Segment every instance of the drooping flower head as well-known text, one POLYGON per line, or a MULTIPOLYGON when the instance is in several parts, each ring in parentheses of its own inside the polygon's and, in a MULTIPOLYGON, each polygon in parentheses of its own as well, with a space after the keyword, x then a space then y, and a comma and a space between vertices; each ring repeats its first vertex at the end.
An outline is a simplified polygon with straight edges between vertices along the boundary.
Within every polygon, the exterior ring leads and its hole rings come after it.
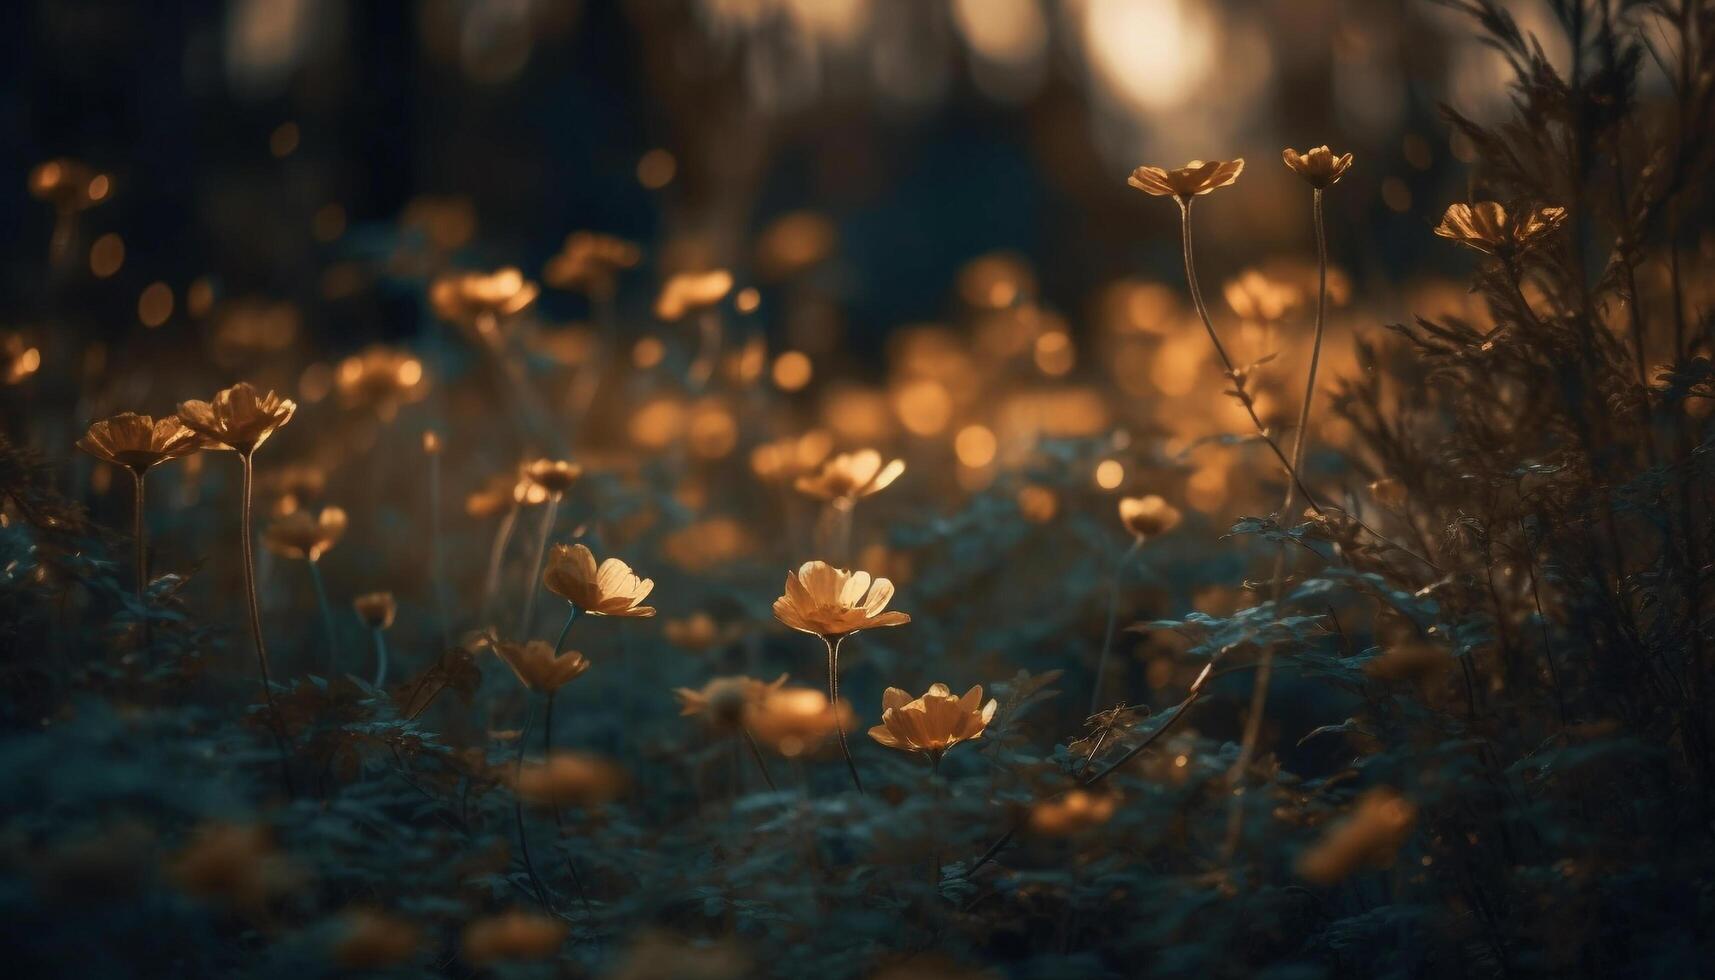
POLYGON ((1185 200, 1206 194, 1233 183, 1243 171, 1245 161, 1241 158, 1233 161, 1210 161, 1192 160, 1184 167, 1171 170, 1150 166, 1140 166, 1133 171, 1128 180, 1129 185, 1153 196, 1170 196, 1185 200))
POLYGON ((906 625, 912 620, 907 613, 885 610, 894 593, 894 585, 886 578, 872 579, 868 572, 839 569, 819 560, 805 562, 797 571, 787 573, 783 595, 774 601, 773 610, 776 619, 789 628, 827 638, 838 638, 866 629, 906 625))
POLYGON ((578 651, 566 651, 556 656, 552 645, 543 640, 533 640, 523 643, 516 643, 492 640, 489 645, 497 656, 510 667, 527 689, 542 693, 552 693, 588 670, 591 663, 578 651))
POLYGON ((353 600, 353 606, 359 618, 370 628, 384 630, 391 627, 396 616, 397 606, 394 595, 387 591, 378 591, 360 595, 353 600))
POLYGON ((1349 152, 1336 157, 1327 145, 1323 145, 1311 149, 1302 154, 1290 147, 1283 149, 1283 160, 1286 166, 1316 189, 1324 189, 1336 183, 1350 167, 1354 156, 1349 152))
POLYGON ((111 464, 127 468, 140 475, 159 463, 196 452, 205 447, 205 439, 189 428, 176 416, 168 416, 157 420, 149 416, 126 412, 93 423, 85 435, 76 442, 77 447, 95 457, 111 464))
POLYGON ((890 485, 903 473, 905 466, 903 460, 896 459, 883 464, 883 457, 873 448, 855 452, 838 454, 825 462, 817 473, 800 476, 794 484, 799 492, 819 499, 845 505, 878 492, 890 485))
POLYGON ((264 532, 263 541, 269 549, 286 558, 316 561, 340 540, 347 528, 347 516, 341 508, 330 506, 322 510, 319 515, 303 510, 295 511, 273 521, 264 532))
POLYGON ((1567 216, 1566 208, 1557 207, 1516 207, 1512 209, 1492 200, 1473 204, 1457 203, 1448 206, 1441 222, 1435 229, 1435 234, 1483 253, 1508 259, 1538 246, 1558 229, 1567 216))
POLYGON ((281 397, 271 390, 264 394, 247 382, 241 382, 217 393, 211 401, 187 401, 180 404, 178 414, 183 424, 218 446, 247 454, 255 451, 278 429, 290 421, 297 407, 294 401, 281 397))
POLYGON ((730 272, 722 269, 699 273, 685 272, 674 275, 664 284, 655 304, 655 312, 658 318, 665 321, 680 320, 689 314, 715 305, 731 291, 734 281, 730 272))
POLYGON ((961 696, 954 696, 946 684, 936 682, 923 696, 913 699, 909 693, 895 687, 884 691, 882 724, 871 728, 869 734, 878 743, 897 750, 923 753, 936 762, 951 747, 961 742, 981 737, 998 707, 996 700, 982 701, 983 688, 978 684, 961 696))
POLYGON ((1141 540, 1151 539, 1167 532, 1180 523, 1181 515, 1178 510, 1158 495, 1147 495, 1142 497, 1126 497, 1119 501, 1118 510, 1121 521, 1128 531, 1141 540))
POLYGON ((589 547, 580 544, 554 546, 543 580, 546 587, 575 606, 583 613, 621 617, 654 617, 656 609, 640 604, 652 590, 653 580, 640 578, 624 560, 610 557, 598 565, 589 547))
POLYGON ((732 730, 746 725, 750 715, 770 696, 784 686, 788 675, 782 674, 770 683, 746 676, 712 677, 701 689, 677 688, 674 692, 680 703, 682 716, 701 716, 715 727, 732 730))
POLYGON ((522 472, 524 479, 540 487, 550 496, 558 496, 571 488, 582 476, 584 471, 582 465, 562 460, 553 460, 544 458, 535 460, 524 465, 522 472))
POLYGON ((642 253, 638 244, 609 235, 587 231, 578 231, 568 236, 560 252, 550 259, 542 272, 544 281, 555 288, 583 292, 595 298, 611 297, 615 291, 617 272, 635 267, 641 259, 642 253))

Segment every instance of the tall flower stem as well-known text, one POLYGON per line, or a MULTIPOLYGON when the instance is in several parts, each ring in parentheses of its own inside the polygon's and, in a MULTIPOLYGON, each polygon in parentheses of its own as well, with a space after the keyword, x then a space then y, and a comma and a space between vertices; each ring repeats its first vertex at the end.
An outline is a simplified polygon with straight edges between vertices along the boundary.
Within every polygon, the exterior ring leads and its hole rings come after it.
MULTIPOLYGON (((564 643, 569 632, 575 622, 579 617, 581 610, 574 604, 569 604, 570 612, 556 640, 553 650, 554 657, 558 657, 562 651, 564 643)), ((552 696, 550 694, 550 705, 552 696)))
POLYGON ((280 755, 282 778, 288 797, 295 797, 295 790, 281 724, 282 720, 273 697, 268 658, 261 628, 258 594, 256 586, 253 543, 252 512, 254 473, 252 453, 241 451, 241 548, 244 575, 243 580, 247 598, 249 619, 263 693, 270 717, 269 726, 280 755))
MULTIPOLYGON (((552 752, 553 736, 553 720, 556 691, 549 691, 546 698, 543 741, 543 750, 545 759, 552 752)), ((570 855, 566 854, 564 858, 567 870, 578 893, 580 901, 587 915, 594 913, 580 876, 570 855)), ((562 809, 556 804, 552 808, 559 839, 565 839, 566 831, 562 809)), ((560 641, 556 643, 556 655, 558 652, 559 642, 563 642, 566 632, 577 617, 576 606, 560 636, 560 641)))
POLYGON ((829 684, 829 701, 840 746, 854 785, 860 794, 864 792, 859 775, 849 748, 847 737, 838 709, 838 652, 846 637, 842 636, 832 639, 822 636, 826 647, 829 684))
POLYGON ((145 472, 138 469, 131 469, 134 480, 134 527, 135 593, 140 619, 140 641, 146 656, 151 645, 151 624, 146 599, 146 591, 148 578, 147 565, 147 529, 145 513, 145 472))
POLYGON ((544 910, 552 911, 548 901, 546 890, 535 868, 530 854, 521 798, 518 792, 527 745, 527 736, 535 711, 534 698, 527 698, 527 713, 518 737, 519 745, 515 767, 514 794, 516 830, 519 842, 521 855, 530 881, 539 903, 544 910))
POLYGON ((1117 619, 1117 603, 1124 572, 1143 544, 1143 538, 1135 537, 1133 542, 1117 561, 1113 573, 1108 594, 1106 619, 1102 643, 1093 680, 1089 714, 1093 715, 1101 708, 1101 696, 1117 619))
POLYGON ((442 518, 442 494, 441 451, 427 453, 429 457, 429 470, 431 577, 444 649, 449 649, 452 645, 446 586, 444 575, 442 518))
POLYGON ((378 689, 382 688, 384 684, 388 665, 388 653, 383 628, 375 627, 372 631, 374 645, 376 653, 376 671, 373 686, 378 689))
POLYGON ((1213 346, 1236 390, 1241 391, 1238 399, 1252 422, 1259 436, 1273 453, 1284 469, 1289 483, 1293 484, 1311 507, 1321 512, 1320 505, 1299 480, 1296 468, 1270 434, 1256 413, 1252 399, 1241 390, 1239 372, 1218 335, 1204 301, 1195 269, 1190 220, 1192 198, 1178 197, 1178 202, 1181 210, 1182 248, 1188 286, 1194 304, 1213 346))
POLYGON ((744 739, 750 750, 751 754, 763 777, 766 784, 771 792, 777 791, 777 787, 771 776, 757 742, 748 726, 741 726, 740 730, 744 739))
POLYGON ((331 607, 318 560, 310 559, 308 564, 323 622, 325 637, 328 647, 328 672, 330 679, 337 666, 340 659, 338 648, 337 635, 331 607))
POLYGON ((527 638, 534 618, 536 594, 543 588, 539 580, 553 526, 555 522, 560 501, 560 494, 555 494, 550 496, 540 530, 531 572, 526 587, 526 596, 518 634, 521 640, 527 638))
POLYGON ((849 565, 853 560, 852 549, 855 509, 855 500, 847 499, 838 499, 829 504, 832 526, 831 530, 833 559, 842 566, 849 565))
POLYGON ((484 627, 488 626, 489 612, 498 591, 502 567, 506 550, 515 531, 521 507, 515 501, 496 530, 496 536, 491 547, 481 610, 481 620, 484 627))

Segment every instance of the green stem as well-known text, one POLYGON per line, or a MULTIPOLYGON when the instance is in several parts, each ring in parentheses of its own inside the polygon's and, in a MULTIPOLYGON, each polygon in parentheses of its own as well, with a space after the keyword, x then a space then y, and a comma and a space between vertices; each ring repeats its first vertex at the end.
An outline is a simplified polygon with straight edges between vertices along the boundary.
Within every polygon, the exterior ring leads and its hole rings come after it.
POLYGON ((556 493, 550 496, 540 530, 531 573, 526 588, 526 597, 518 634, 520 641, 528 638, 534 616, 536 595, 543 587, 539 580, 553 526, 555 522, 560 501, 560 495, 556 493))
POLYGON ((527 713, 518 737, 519 746, 515 768, 514 798, 516 830, 519 841, 521 854, 530 881, 539 903, 544 910, 552 911, 548 902, 546 890, 535 868, 530 854, 521 798, 518 793, 517 784, 521 776, 526 752, 528 731, 535 711, 534 699, 527 698, 527 713))
POLYGON ((270 729, 280 756, 283 783, 289 799, 296 796, 282 725, 282 720, 273 697, 268 658, 263 638, 255 576, 253 544, 252 509, 254 474, 252 452, 241 452, 241 548, 243 564, 243 580, 247 598, 249 619, 263 693, 270 717, 270 729))
POLYGON ((133 468, 134 486, 134 511, 135 593, 140 619, 139 638, 146 658, 150 653, 152 624, 146 600, 146 591, 148 579, 147 562, 147 527, 145 513, 145 474, 143 470, 133 468))
POLYGON ((1116 563, 1109 589, 1104 633, 1093 682, 1089 714, 1094 715, 1100 708, 1100 700, 1116 623, 1118 595, 1125 568, 1140 549, 1144 539, 1136 536, 1133 542, 1116 563))
POLYGON ((581 610, 574 604, 569 604, 570 612, 556 640, 553 651, 553 655, 557 658, 563 649, 565 640, 572 626, 579 617, 581 610))
POLYGON ((322 618, 328 649, 327 672, 330 680, 336 670, 340 658, 338 648, 336 631, 332 612, 318 560, 311 558, 308 563, 322 618))
POLYGON ((838 711, 838 651, 846 636, 841 636, 833 640, 823 635, 824 643, 827 649, 827 660, 829 683, 829 701, 840 746, 854 785, 860 794, 864 792, 858 772, 851 754, 843 724, 838 711))

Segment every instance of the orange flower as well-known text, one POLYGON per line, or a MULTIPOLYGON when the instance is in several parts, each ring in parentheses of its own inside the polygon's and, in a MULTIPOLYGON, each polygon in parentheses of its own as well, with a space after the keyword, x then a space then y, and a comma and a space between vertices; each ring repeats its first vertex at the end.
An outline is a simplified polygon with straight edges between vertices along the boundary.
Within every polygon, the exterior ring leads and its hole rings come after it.
POLYGON ((237 905, 253 916, 261 914, 270 900, 290 891, 300 883, 301 878, 286 858, 278 852, 268 832, 259 826, 211 824, 199 828, 192 840, 174 857, 168 867, 169 876, 185 892, 206 900, 237 905))
POLYGON ((634 243, 613 236, 580 230, 568 236, 560 252, 551 258, 544 269, 543 280, 555 288, 585 292, 594 297, 603 298, 613 296, 617 271, 635 267, 641 259, 641 249, 634 243))
POLYGON ((1566 208, 1546 207, 1518 209, 1510 213, 1502 204, 1490 200, 1473 204, 1455 203, 1448 207, 1441 222, 1435 229, 1435 234, 1483 253, 1508 258, 1536 247, 1559 228, 1567 216, 1566 208))
POLYGON ((329 506, 316 515, 306 510, 295 511, 272 522, 264 533, 263 540, 269 549, 287 558, 316 561, 340 540, 347 528, 347 516, 341 508, 329 506))
POLYGON ((653 580, 640 578, 623 559, 609 557, 598 566, 591 550, 581 543, 569 546, 557 545, 553 550, 543 580, 548 590, 564 598, 583 613, 621 617, 649 617, 655 615, 655 608, 640 605, 653 588, 653 580))
POLYGON ((765 682, 746 676, 715 677, 709 680, 701 689, 677 688, 674 692, 680 703, 682 716, 701 716, 717 727, 732 729, 745 725, 749 714, 785 685, 787 677, 783 674, 771 682, 765 682))
POLYGON ((581 465, 561 460, 552 460, 543 458, 526 464, 522 471, 524 479, 540 487, 551 496, 558 496, 571 488, 583 476, 583 469, 581 465))
POLYGON ((335 377, 341 401, 346 407, 373 410, 384 420, 392 417, 400 405, 421 400, 428 392, 422 362, 415 357, 403 351, 378 345, 373 345, 340 361, 335 377))
POLYGON ((513 910, 502 915, 486 917, 471 921, 462 932, 462 954, 464 959, 476 966, 503 960, 544 960, 556 955, 570 930, 566 924, 552 917, 513 910))
POLYGON ((551 694, 589 669, 591 663, 579 652, 570 650, 556 656, 553 645, 541 640, 532 640, 525 643, 494 641, 489 644, 496 655, 508 665, 528 690, 551 694))
POLYGON ((1118 505, 1119 516, 1124 526, 1140 540, 1147 540, 1165 533, 1177 526, 1181 519, 1181 513, 1157 494, 1148 496, 1122 498, 1118 505))
POLYGON ((868 734, 878 743, 897 750, 924 753, 936 764, 946 751, 958 743, 980 737, 999 706, 992 698, 984 705, 981 685, 974 686, 961 697, 952 695, 946 684, 936 683, 922 696, 913 700, 907 691, 890 687, 884 692, 882 724, 871 728, 868 734))
POLYGON ((784 594, 773 602, 773 612, 778 621, 792 629, 826 638, 838 638, 866 629, 906 625, 911 621, 909 614, 897 611, 883 611, 895 592, 892 583, 886 578, 871 579, 869 572, 839 569, 817 560, 804 563, 796 572, 789 572, 785 581, 784 594))
POLYGON ((1409 836, 1416 819, 1416 807, 1391 789, 1378 788, 1367 791, 1357 799, 1352 814, 1326 832, 1322 838, 1302 854, 1297 863, 1298 874, 1317 884, 1331 885, 1364 867, 1386 868, 1392 865, 1397 852, 1409 836))
POLYGON ((1044 800, 1032 805, 1027 822, 1034 832, 1047 836, 1067 836, 1105 823, 1115 812, 1117 801, 1113 795, 1091 793, 1082 789, 1073 789, 1056 799, 1044 800))
POLYGON ((103 461, 129 469, 139 475, 159 463, 196 452, 205 447, 204 439, 188 427, 175 415, 156 420, 149 416, 126 412, 93 423, 85 435, 76 442, 77 447, 103 461))
POLYGON ((353 908, 342 916, 341 935, 332 948, 333 960, 343 968, 362 971, 379 971, 401 964, 412 958, 421 946, 423 938, 421 931, 409 921, 388 913, 368 908, 353 908))
POLYGON ((278 429, 291 420, 297 406, 292 400, 280 397, 271 390, 264 395, 247 382, 241 382, 217 393, 211 402, 187 401, 180 404, 177 414, 184 424, 214 444, 246 454, 254 452, 278 429))
POLYGON ((626 781, 623 771, 609 761, 590 754, 568 751, 553 751, 544 761, 522 764, 514 779, 514 788, 519 798, 533 804, 546 807, 592 806, 607 802, 617 796, 623 790, 626 781))
POLYGON ((391 592, 379 591, 360 595, 353 600, 353 606, 360 619, 372 629, 387 629, 393 624, 397 609, 395 598, 391 592))
POLYGON ((715 305, 733 288, 733 277, 726 269, 699 273, 679 273, 668 279, 656 301, 655 312, 659 320, 678 321, 690 313, 715 305))
POLYGON ((872 448, 852 453, 842 453, 826 461, 817 474, 800 476, 794 484, 800 493, 838 504, 849 505, 856 500, 876 493, 890 485, 903 473, 906 464, 897 458, 883 465, 881 454, 872 448))
POLYGON ((490 273, 472 272, 455 273, 438 278, 430 287, 430 301, 437 314, 450 322, 471 325, 484 318, 501 318, 514 315, 529 307, 537 298, 539 290, 536 284, 527 280, 517 268, 507 267, 490 273))
POLYGON ((1324 189, 1336 183, 1351 166, 1354 156, 1349 152, 1336 157, 1326 144, 1309 150, 1302 154, 1290 147, 1283 149, 1283 160, 1285 165, 1317 189, 1324 189))
POLYGON ((832 707, 825 692, 807 687, 781 687, 770 691, 753 706, 748 718, 751 732, 758 740, 771 746, 783 756, 799 757, 838 731, 850 727, 855 717, 848 702, 843 697, 832 707))
POLYGON ((742 629, 736 624, 720 624, 708 613, 700 611, 685 619, 668 621, 663 624, 663 633, 668 642, 683 649, 694 652, 705 652, 735 641, 742 635, 742 629))
POLYGON ((1128 185, 1155 196, 1172 196, 1185 200, 1205 194, 1234 182, 1243 171, 1244 163, 1243 158, 1231 161, 1208 161, 1192 160, 1185 167, 1173 170, 1141 165, 1133 171, 1128 180, 1128 185))

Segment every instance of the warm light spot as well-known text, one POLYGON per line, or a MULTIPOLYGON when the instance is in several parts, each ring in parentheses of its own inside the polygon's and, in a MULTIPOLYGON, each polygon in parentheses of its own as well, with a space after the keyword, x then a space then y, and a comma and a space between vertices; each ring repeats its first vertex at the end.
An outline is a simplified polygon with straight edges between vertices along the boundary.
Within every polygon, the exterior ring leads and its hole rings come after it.
POLYGON ((1187 334, 1166 341, 1157 352, 1150 368, 1150 378, 1161 393, 1173 397, 1186 395, 1196 388, 1201 368, 1208 350, 1206 337, 1187 334))
POLYGON ((753 313, 759 308, 761 300, 759 291, 753 287, 746 287, 737 293, 734 300, 735 309, 742 313, 753 313))
POLYGON ((1059 331, 1046 332, 1037 338, 1034 347, 1034 359, 1038 368, 1046 374, 1056 377, 1066 375, 1075 364, 1075 351, 1067 334, 1059 331))
POLYGON ((632 355, 633 364, 640 369, 647 369, 655 367, 663 360, 665 349, 663 342, 656 337, 645 337, 637 341, 633 348, 632 355))
POLYGON ((976 468, 987 466, 996 457, 997 441, 992 431, 981 425, 970 425, 961 429, 955 437, 954 448, 960 463, 967 467, 976 468))
POLYGON ((1412 194, 1405 182, 1397 177, 1387 177, 1382 181, 1381 194, 1384 204, 1393 211, 1403 213, 1409 210, 1412 204, 1412 194))
POLYGON ((775 360, 772 367, 772 378, 777 387, 785 391, 797 391, 803 389, 810 381, 813 375, 813 365, 811 359, 803 352, 792 350, 781 353, 775 360))
POLYGON ((636 174, 639 183, 647 189, 655 190, 664 187, 673 180, 676 174, 677 163, 673 154, 664 149, 657 148, 646 152, 637 163, 636 174))
POLYGON ((335 380, 334 369, 328 363, 318 362, 307 366, 300 376, 299 391, 301 400, 307 403, 316 403, 326 398, 331 392, 335 380))
POLYGON ((669 398, 660 398, 646 404, 633 415, 629 427, 629 435, 640 446, 647 449, 660 449, 666 447, 682 434, 685 426, 685 410, 683 405, 669 398))
POLYGON ((1213 65, 1215 54, 1214 30, 1205 11, 1182 0, 1088 0, 1084 6, 1083 39, 1091 66, 1099 80, 1115 99, 1141 108, 1158 110, 1178 107, 1196 93, 1213 65))
POLYGON ((283 158, 294 152, 298 147, 300 140, 300 130, 295 122, 286 122, 281 124, 273 130, 269 138, 270 153, 277 158, 283 158))
POLYGON ((1095 471, 1095 480, 1098 486, 1106 490, 1112 490, 1118 488, 1124 480, 1125 472, 1123 465, 1112 459, 1100 461, 1095 471))
POLYGON ((1035 0, 953 0, 951 12, 955 26, 971 48, 988 60, 1010 67, 1027 66, 1041 56, 1047 45, 1049 31, 1041 8, 1035 0))
POLYGON ((1056 516, 1058 509, 1058 499, 1054 491, 1046 487, 1032 484, 1020 488, 1016 495, 1015 501, 1023 518, 1032 523, 1040 524, 1049 522, 1056 516))
POLYGON ((730 453, 737 443, 738 429, 736 421, 727 409, 717 404, 699 406, 694 412, 689 425, 688 436, 691 449, 697 456, 708 459, 718 459, 730 453))
POLYGON ((157 281, 146 287, 140 295, 138 303, 138 316, 143 325, 150 328, 160 327, 170 317, 174 306, 174 297, 171 289, 166 283, 157 281))
POLYGON ((331 203, 318 209, 313 218, 313 234, 318 241, 326 243, 336 240, 344 233, 347 223, 346 212, 339 204, 331 203))
POLYGON ((442 445, 439 434, 434 430, 426 430, 423 434, 422 445, 425 453, 431 455, 437 454, 441 451, 442 445))
POLYGON ((87 196, 91 202, 98 202, 107 197, 111 189, 111 180, 106 174, 98 174, 91 179, 87 188, 87 196))
POLYGON ((107 233, 96 239, 90 250, 89 260, 92 273, 98 278, 107 278, 117 273, 123 265, 125 254, 125 247, 121 236, 116 233, 107 233))
POLYGON ((937 381, 926 379, 920 379, 905 383, 895 392, 894 401, 895 412, 906 429, 919 436, 931 436, 942 432, 951 420, 953 405, 951 397, 944 385, 937 381))
POLYGON ((206 315, 212 308, 214 302, 215 294, 213 283, 206 277, 196 279, 188 288, 185 301, 187 313, 194 317, 201 317, 206 315))
POLYGON ((403 387, 411 387, 416 385, 423 379, 423 368, 421 362, 414 358, 410 358, 399 363, 397 370, 397 381, 403 387))
POLYGON ((1175 767, 1182 768, 1186 767, 1188 764, 1188 757, 1182 754, 1175 757, 1174 763, 1175 767))

